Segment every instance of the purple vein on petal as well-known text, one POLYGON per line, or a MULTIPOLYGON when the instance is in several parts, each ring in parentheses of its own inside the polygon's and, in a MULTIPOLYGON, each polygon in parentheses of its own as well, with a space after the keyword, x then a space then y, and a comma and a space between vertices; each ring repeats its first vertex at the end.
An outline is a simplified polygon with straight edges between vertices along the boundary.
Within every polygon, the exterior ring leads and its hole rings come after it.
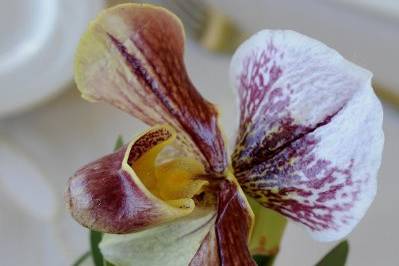
MULTIPOLYGON (((157 78, 153 78, 146 68, 143 62, 132 54, 128 52, 126 46, 110 33, 106 34, 122 56, 126 61, 133 72, 144 84, 144 88, 149 88, 162 105, 171 115, 177 119, 178 124, 191 138, 205 156, 206 161, 212 160, 212 158, 208 158, 210 153, 215 154, 220 157, 216 163, 218 166, 213 170, 221 171, 225 168, 226 162, 223 140, 220 136, 219 128, 215 127, 218 120, 212 117, 217 114, 213 108, 206 102, 202 98, 198 92, 193 87, 185 72, 180 75, 179 73, 170 73, 171 69, 166 65, 162 68, 168 73, 158 73, 158 68, 150 58, 146 62, 157 76, 157 78), (176 86, 189 86, 191 89, 180 89, 176 93, 174 87, 176 86), (172 85, 165 79, 165 75, 171 79, 172 85), (182 104, 181 99, 191 99, 182 104), (208 141, 213 139, 216 143, 214 145, 208 141), (213 138, 216 133, 217 138, 213 138)), ((131 38, 129 39, 144 57, 150 56, 146 53, 157 55, 148 43, 147 45, 143 36, 137 35, 141 38, 131 38)), ((175 71, 185 71, 178 61, 174 61, 173 64, 175 71)), ((210 165, 213 166, 214 162, 209 161, 210 165)), ((160 64, 165 62, 157 62, 160 64)), ((169 120, 164 117, 164 120, 169 120)))

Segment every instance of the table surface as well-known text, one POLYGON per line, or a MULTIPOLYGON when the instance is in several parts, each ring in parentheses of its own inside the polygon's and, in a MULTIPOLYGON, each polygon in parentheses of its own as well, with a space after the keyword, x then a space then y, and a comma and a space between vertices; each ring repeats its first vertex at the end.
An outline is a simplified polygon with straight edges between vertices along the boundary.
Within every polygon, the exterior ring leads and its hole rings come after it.
MULTIPOLYGON (((1 195, 0 204, 2 215, 0 226, 0 255, 6 265, 53 265, 69 265, 71 261, 88 248, 87 231, 75 223, 63 209, 63 194, 67 178, 80 166, 110 151, 118 134, 122 134, 128 140, 147 126, 124 113, 104 104, 92 104, 81 99, 73 84, 62 96, 31 112, 0 121, 0 133, 16 143, 34 159, 55 191, 57 201, 58 211, 55 222, 44 222, 14 209, 12 199, 1 195), (24 249, 24 256, 16 256, 16 251, 24 249)), ((367 215, 350 236, 351 250, 349 265, 395 265, 397 259, 399 232, 397 226, 399 219, 397 189, 399 182, 396 170, 399 146, 399 113, 385 106, 385 118, 384 125, 386 140, 383 163, 380 171, 378 194, 367 215)), ((228 87, 228 58, 210 55, 191 43, 188 48, 187 62, 189 71, 194 82, 202 93, 209 99, 219 105, 222 111, 222 122, 228 135, 233 137, 235 125, 237 119, 233 94, 228 87)), ((281 254, 277 261, 277 265, 311 265, 330 248, 331 244, 321 244, 312 240, 300 226, 290 223, 283 241, 281 254)), ((16 160, 15 167, 19 167, 16 160)))
MULTIPOLYGON (((15 143, 31 157, 42 171, 47 182, 55 192, 57 212, 53 220, 45 221, 38 219, 15 207, 16 192, 10 196, 0 192, 0 254, 3 265, 68 265, 88 248, 87 231, 72 220, 63 205, 63 195, 67 178, 80 166, 112 150, 117 134, 122 134, 127 140, 147 127, 125 113, 104 104, 92 104, 82 100, 72 82, 64 93, 56 99, 30 112, 0 120, 0 135, 15 143)), ((385 105, 384 110, 384 126, 386 141, 382 165, 379 176, 379 187, 377 197, 366 216, 350 236, 351 251, 348 265, 397 265, 399 230, 399 199, 397 191, 399 184, 397 170, 399 143, 399 112, 385 105)), ((193 81, 204 96, 219 105, 226 134, 230 137, 234 136, 237 117, 233 93, 229 88, 228 75, 229 59, 222 56, 210 55, 195 45, 189 43, 187 51, 187 65, 193 81)), ((313 265, 334 243, 324 244, 313 241, 299 225, 289 224, 282 245, 281 252, 276 265, 313 265)), ((393 84, 398 81, 397 76, 390 75, 393 84)), ((276 17, 268 10, 272 21, 277 21, 276 17)), ((18 161, 14 161, 15 167, 18 170, 18 161)), ((348 48, 338 47, 343 49, 348 53, 348 48)), ((326 40, 335 41, 326 36, 326 40)), ((305 27, 306 23, 297 27, 305 27)))

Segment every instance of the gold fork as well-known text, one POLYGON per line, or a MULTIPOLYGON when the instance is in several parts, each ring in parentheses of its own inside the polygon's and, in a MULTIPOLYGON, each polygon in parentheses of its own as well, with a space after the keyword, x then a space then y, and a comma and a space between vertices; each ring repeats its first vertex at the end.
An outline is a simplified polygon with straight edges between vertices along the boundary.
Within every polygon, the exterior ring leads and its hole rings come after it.
POLYGON ((189 36, 209 51, 217 53, 221 53, 231 55, 236 49, 249 35, 239 28, 237 24, 227 16, 209 5, 203 1, 199 0, 138 0, 134 1, 130 0, 107 0, 107 6, 112 6, 118 4, 130 2, 147 3, 157 4, 165 7, 177 15, 184 25, 185 29, 189 36))
MULTIPOLYGON (((242 31, 234 21, 220 11, 210 6, 202 0, 163 0, 162 2, 164 6, 176 14, 182 21, 188 33, 202 46, 211 52, 229 54, 233 54, 237 47, 246 39, 251 35, 242 31)), ((374 82, 373 86, 379 98, 399 109, 399 94, 384 87, 379 83, 374 82)))
POLYGON ((161 3, 177 15, 182 21, 188 34, 203 47, 212 52, 228 54, 232 54, 236 49, 249 35, 242 30, 233 20, 218 10, 209 5, 203 1, 199 0, 164 0, 161 3))
MULTIPOLYGON (((209 51, 216 53, 222 53, 230 56, 242 42, 251 35, 242 30, 232 19, 202 0, 150 0, 148 1, 133 1, 136 2, 149 2, 162 5, 176 14, 182 21, 189 36, 209 51)), ((374 82, 373 86, 379 98, 397 108, 399 108, 399 94, 382 86, 379 82, 374 82)), ((108 6, 124 2, 133 2, 126 0, 108 0, 108 6)))
POLYGON ((184 25, 185 29, 189 36, 209 51, 217 53, 223 53, 229 55, 233 54, 236 49, 249 35, 242 31, 232 19, 220 12, 203 1, 199 0, 107 0, 105 4, 109 7, 119 4, 131 2, 142 3, 150 3, 163 6, 177 15, 184 25))

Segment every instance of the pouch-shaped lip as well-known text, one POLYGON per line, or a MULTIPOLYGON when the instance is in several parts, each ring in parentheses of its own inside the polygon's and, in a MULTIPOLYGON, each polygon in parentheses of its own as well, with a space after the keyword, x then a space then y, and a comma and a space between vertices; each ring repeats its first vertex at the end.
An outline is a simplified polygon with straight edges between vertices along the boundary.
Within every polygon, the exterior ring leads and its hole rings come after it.
POLYGON ((105 156, 81 168, 69 180, 66 195, 66 203, 74 218, 84 226, 98 231, 110 233, 127 233, 142 230, 146 228, 170 221, 189 214, 195 206, 193 199, 183 199, 179 201, 180 206, 176 207, 171 205, 157 197, 147 189, 130 165, 129 160, 136 160, 147 151, 159 144, 165 145, 173 141, 175 137, 175 133, 173 129, 167 126, 158 126, 147 131, 114 153, 105 156))

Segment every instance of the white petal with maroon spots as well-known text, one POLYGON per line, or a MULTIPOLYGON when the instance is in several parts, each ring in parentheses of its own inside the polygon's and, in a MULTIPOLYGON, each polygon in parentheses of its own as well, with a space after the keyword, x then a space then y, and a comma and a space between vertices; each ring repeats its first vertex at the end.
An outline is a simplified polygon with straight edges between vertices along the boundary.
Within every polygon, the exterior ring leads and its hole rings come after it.
POLYGON ((240 116, 239 131, 232 159, 234 171, 244 190, 265 206, 274 209, 292 219, 305 225, 316 239, 324 241, 335 240, 343 237, 351 231, 365 213, 374 197, 376 189, 376 175, 380 164, 383 142, 381 106, 370 85, 371 73, 347 61, 334 50, 315 40, 291 31, 270 31, 264 30, 255 35, 242 45, 233 57, 230 71, 232 84, 238 93, 240 116))

